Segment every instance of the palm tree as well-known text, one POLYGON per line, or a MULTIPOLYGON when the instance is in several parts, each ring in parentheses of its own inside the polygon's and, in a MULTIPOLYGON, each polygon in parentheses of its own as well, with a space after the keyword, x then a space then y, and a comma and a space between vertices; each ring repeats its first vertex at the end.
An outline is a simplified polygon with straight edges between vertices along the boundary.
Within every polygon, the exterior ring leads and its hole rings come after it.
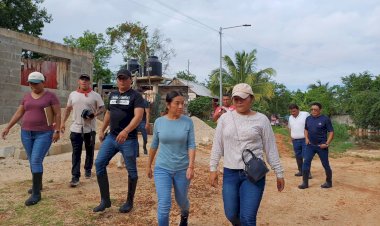
MULTIPOLYGON (((227 70, 222 69, 222 73, 223 93, 231 93, 233 88, 237 84, 242 83, 246 83, 250 85, 255 95, 256 100, 260 101, 260 99, 264 98, 271 98, 274 93, 274 86, 270 81, 271 77, 275 75, 275 70, 271 68, 267 68, 256 72, 255 64, 257 59, 256 56, 257 50, 252 50, 249 54, 244 51, 235 53, 235 63, 228 55, 224 56, 224 62, 226 66, 227 70)), ((219 95, 219 69, 214 69, 210 76, 209 87, 211 91, 214 95, 219 95)))

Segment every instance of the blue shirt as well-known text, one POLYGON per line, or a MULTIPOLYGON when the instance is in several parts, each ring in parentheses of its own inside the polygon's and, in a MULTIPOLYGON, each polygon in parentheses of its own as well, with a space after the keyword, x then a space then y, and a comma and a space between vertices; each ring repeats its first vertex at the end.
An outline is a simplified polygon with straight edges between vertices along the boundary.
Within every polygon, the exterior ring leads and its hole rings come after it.
POLYGON ((330 132, 334 132, 333 127, 331 121, 328 117, 324 115, 321 115, 317 117, 309 116, 306 119, 305 126, 305 130, 307 130, 310 143, 314 145, 325 144, 327 140, 327 133, 330 132))
POLYGON ((195 145, 194 126, 191 118, 182 115, 179 119, 175 120, 171 120, 164 116, 157 119, 154 124, 153 138, 151 148, 156 149, 160 147, 156 161, 155 165, 165 169, 175 171, 187 169, 189 164, 189 156, 188 151, 191 149, 195 151, 195 145))

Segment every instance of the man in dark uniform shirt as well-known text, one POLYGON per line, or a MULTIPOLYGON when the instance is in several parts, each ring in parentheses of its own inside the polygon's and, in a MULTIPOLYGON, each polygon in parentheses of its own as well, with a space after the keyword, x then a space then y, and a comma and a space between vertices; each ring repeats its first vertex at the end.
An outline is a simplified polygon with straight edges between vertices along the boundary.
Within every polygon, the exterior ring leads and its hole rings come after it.
POLYGON ((308 179, 312 160, 315 154, 319 154, 318 155, 325 170, 326 178, 326 182, 320 186, 323 188, 332 188, 332 171, 330 167, 328 156, 328 148, 333 139, 334 135, 333 127, 330 119, 326 115, 321 115, 322 106, 319 102, 315 102, 311 104, 311 115, 306 118, 305 127, 305 141, 307 145, 306 152, 304 153, 303 172, 303 183, 297 187, 301 189, 308 188, 308 179))
POLYGON ((131 88, 132 81, 130 72, 125 69, 121 69, 117 74, 117 82, 118 90, 109 94, 109 102, 101 130, 99 134, 99 139, 103 142, 101 146, 95 162, 97 178, 101 196, 101 201, 99 205, 92 210, 95 212, 103 211, 111 206, 108 178, 106 168, 113 156, 120 151, 125 161, 128 174, 128 192, 127 201, 120 207, 119 211, 123 213, 131 212, 133 205, 133 201, 138 178, 136 162, 138 147, 137 132, 136 128, 139 124, 143 115, 144 104, 142 96, 137 92, 131 88), (108 126, 110 126, 109 134, 105 136, 105 132, 108 126))

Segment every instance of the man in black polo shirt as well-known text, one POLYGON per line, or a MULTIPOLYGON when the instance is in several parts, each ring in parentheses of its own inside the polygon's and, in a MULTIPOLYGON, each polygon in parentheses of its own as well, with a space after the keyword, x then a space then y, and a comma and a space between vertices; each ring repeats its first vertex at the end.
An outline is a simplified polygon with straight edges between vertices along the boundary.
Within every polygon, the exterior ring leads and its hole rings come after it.
POLYGON ((101 130, 99 134, 99 139, 103 142, 101 146, 95 162, 97 178, 101 196, 101 201, 99 205, 92 210, 95 212, 103 211, 111 206, 108 178, 106 168, 113 156, 120 151, 125 161, 128 174, 128 195, 126 203, 121 206, 119 211, 123 213, 131 212, 133 205, 133 201, 138 178, 136 162, 138 147, 137 133, 136 128, 142 120, 144 104, 142 96, 137 92, 131 88, 132 81, 130 72, 125 69, 121 69, 117 74, 117 81, 118 91, 111 92, 109 96, 109 102, 101 130), (111 126, 108 135, 104 135, 108 126, 111 126))
POLYGON ((315 102, 311 104, 311 116, 306 117, 305 128, 305 141, 307 145, 306 150, 304 154, 303 171, 303 183, 297 187, 301 189, 308 188, 308 179, 312 160, 315 154, 319 154, 318 155, 325 170, 326 176, 326 182, 320 186, 323 188, 332 188, 332 171, 330 167, 328 156, 328 148, 333 139, 334 135, 333 127, 330 119, 326 115, 321 115, 322 106, 319 102, 315 102))

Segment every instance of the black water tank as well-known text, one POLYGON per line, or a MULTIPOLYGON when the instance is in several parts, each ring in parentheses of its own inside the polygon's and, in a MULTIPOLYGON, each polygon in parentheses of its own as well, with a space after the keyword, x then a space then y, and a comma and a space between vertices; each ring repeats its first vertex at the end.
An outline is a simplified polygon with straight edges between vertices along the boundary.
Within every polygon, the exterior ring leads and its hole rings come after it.
POLYGON ((144 76, 148 76, 148 72, 147 69, 148 67, 152 69, 150 70, 149 71, 149 75, 152 76, 162 76, 162 63, 159 61, 157 56, 149 56, 147 60, 144 65, 144 76))
POLYGON ((141 75, 142 77, 140 67, 139 63, 137 59, 132 59, 128 60, 127 64, 127 68, 132 74, 133 76, 137 71, 140 77, 141 75))

